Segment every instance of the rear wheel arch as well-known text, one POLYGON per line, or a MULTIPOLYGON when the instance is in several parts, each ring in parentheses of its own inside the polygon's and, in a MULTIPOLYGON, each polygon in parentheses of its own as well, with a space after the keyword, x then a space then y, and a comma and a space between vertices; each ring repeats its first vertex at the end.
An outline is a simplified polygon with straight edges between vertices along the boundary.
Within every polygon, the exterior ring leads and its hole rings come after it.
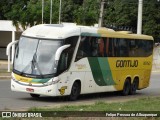
POLYGON ((126 78, 127 81, 128 79, 131 84, 131 80, 132 80, 130 76, 126 78))
POLYGON ((139 87, 139 78, 140 77, 136 76, 133 81, 133 82, 136 81, 137 83, 137 90, 139 87))
POLYGON ((122 94, 123 96, 127 96, 129 93, 131 86, 131 77, 127 77, 124 82, 123 87, 122 94))
POLYGON ((136 90, 138 89, 139 81, 139 77, 135 77, 133 80, 133 82, 132 82, 129 94, 133 95, 136 94, 136 90))
POLYGON ((137 76, 133 79, 136 80, 138 83, 139 85, 139 77, 137 76))

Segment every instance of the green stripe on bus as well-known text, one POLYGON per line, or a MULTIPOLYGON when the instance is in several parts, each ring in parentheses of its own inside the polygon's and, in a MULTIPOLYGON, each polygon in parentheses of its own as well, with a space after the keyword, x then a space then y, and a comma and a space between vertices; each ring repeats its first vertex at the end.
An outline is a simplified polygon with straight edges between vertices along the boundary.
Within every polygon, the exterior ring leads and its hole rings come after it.
POLYGON ((89 57, 88 59, 92 73, 94 79, 97 85, 102 86, 114 85, 115 83, 112 77, 112 75, 108 61, 108 59, 106 58, 99 58, 89 57))
POLYGON ((81 36, 87 36, 88 37, 89 36, 96 37, 100 37, 102 36, 98 33, 94 33, 84 32, 86 33, 81 33, 81 36))
POLYGON ((51 78, 47 78, 45 79, 34 79, 30 82, 40 83, 44 83, 48 82, 51 78))

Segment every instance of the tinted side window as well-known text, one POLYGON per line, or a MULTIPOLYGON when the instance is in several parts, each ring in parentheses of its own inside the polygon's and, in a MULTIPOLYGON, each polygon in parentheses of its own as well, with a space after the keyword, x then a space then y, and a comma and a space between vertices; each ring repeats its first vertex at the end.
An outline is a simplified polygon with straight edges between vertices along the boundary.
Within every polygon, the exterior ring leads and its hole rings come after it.
POLYGON ((120 49, 119 53, 120 57, 128 57, 129 55, 128 42, 128 40, 124 39, 120 39, 119 42, 119 51, 120 49))
POLYGON ((108 40, 105 40, 106 46, 106 52, 109 58, 110 57, 146 57, 151 55, 153 50, 153 41, 147 40, 130 39, 114 38, 109 38, 109 42, 108 40))
POLYGON ((113 44, 114 54, 115 57, 119 57, 120 55, 119 40, 118 38, 114 38, 113 40, 113 44))
POLYGON ((76 61, 82 58, 87 57, 103 57, 105 54, 104 49, 105 45, 104 47, 104 42, 103 38, 91 37, 82 37, 82 39, 81 39, 79 47, 77 53, 76 57, 76 61))
POLYGON ((138 56, 138 52, 137 51, 138 46, 136 40, 129 40, 129 55, 130 57, 134 57, 138 56))
POLYGON ((153 41, 147 41, 146 46, 147 46, 146 55, 146 56, 150 56, 153 52, 153 41))
POLYGON ((130 47, 129 52, 129 56, 132 57, 146 57, 151 55, 152 54, 153 46, 153 41, 145 40, 130 40, 129 43, 129 49, 130 47))
POLYGON ((153 46, 153 41, 147 40, 128 39, 122 38, 107 38, 89 37, 83 37, 80 43, 77 54, 76 59, 76 61, 82 58, 87 57, 144 57, 148 56, 152 54, 153 46))
POLYGON ((76 61, 77 61, 82 58, 89 56, 91 56, 91 44, 90 39, 92 38, 86 37, 82 37, 80 42, 76 57, 76 61))
POLYGON ((109 41, 107 41, 108 43, 108 56, 111 57, 128 57, 129 55, 129 51, 128 40, 127 39, 113 38, 109 38, 109 41))
POLYGON ((108 44, 108 55, 109 57, 113 57, 120 56, 119 47, 119 39, 111 38, 110 38, 107 40, 108 44))
POLYGON ((100 48, 99 45, 99 44, 103 44, 104 43, 100 41, 102 40, 96 37, 92 37, 90 42, 91 44, 90 49, 91 47, 91 55, 87 57, 99 57, 100 53, 100 49, 101 49, 101 54, 103 54, 103 47, 100 48))
POLYGON ((99 53, 98 56, 101 57, 107 56, 106 53, 105 49, 106 50, 105 42, 106 44, 105 39, 106 38, 100 38, 98 39, 98 43, 99 51, 98 49, 99 53))

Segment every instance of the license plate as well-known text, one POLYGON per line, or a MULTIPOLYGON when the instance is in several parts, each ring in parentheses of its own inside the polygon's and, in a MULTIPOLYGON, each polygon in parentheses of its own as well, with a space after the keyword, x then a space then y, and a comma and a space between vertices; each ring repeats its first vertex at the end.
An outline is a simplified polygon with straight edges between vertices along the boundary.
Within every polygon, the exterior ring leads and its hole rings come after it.
POLYGON ((30 88, 26 88, 26 91, 30 92, 34 92, 34 89, 30 88))

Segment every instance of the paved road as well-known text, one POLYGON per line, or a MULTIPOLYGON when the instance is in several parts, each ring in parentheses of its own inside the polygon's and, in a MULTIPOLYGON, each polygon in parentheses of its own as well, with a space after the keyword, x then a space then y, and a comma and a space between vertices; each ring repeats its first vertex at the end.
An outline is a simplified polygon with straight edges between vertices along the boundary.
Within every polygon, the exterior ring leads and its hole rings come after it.
POLYGON ((151 96, 160 96, 160 73, 152 73, 151 79, 151 83, 149 87, 145 89, 138 91, 136 95, 125 96, 121 96, 116 92, 106 93, 100 94, 96 94, 84 95, 80 97, 77 101, 68 101, 61 97, 44 97, 46 96, 41 97, 38 99, 31 98, 29 94, 24 93, 12 92, 10 89, 10 80, 0 80, 0 110, 25 110, 31 107, 37 106, 40 107, 44 106, 48 107, 74 104, 91 104, 95 102, 96 101, 116 102, 117 100, 120 101, 124 101, 130 99, 134 99, 142 97, 151 96))

